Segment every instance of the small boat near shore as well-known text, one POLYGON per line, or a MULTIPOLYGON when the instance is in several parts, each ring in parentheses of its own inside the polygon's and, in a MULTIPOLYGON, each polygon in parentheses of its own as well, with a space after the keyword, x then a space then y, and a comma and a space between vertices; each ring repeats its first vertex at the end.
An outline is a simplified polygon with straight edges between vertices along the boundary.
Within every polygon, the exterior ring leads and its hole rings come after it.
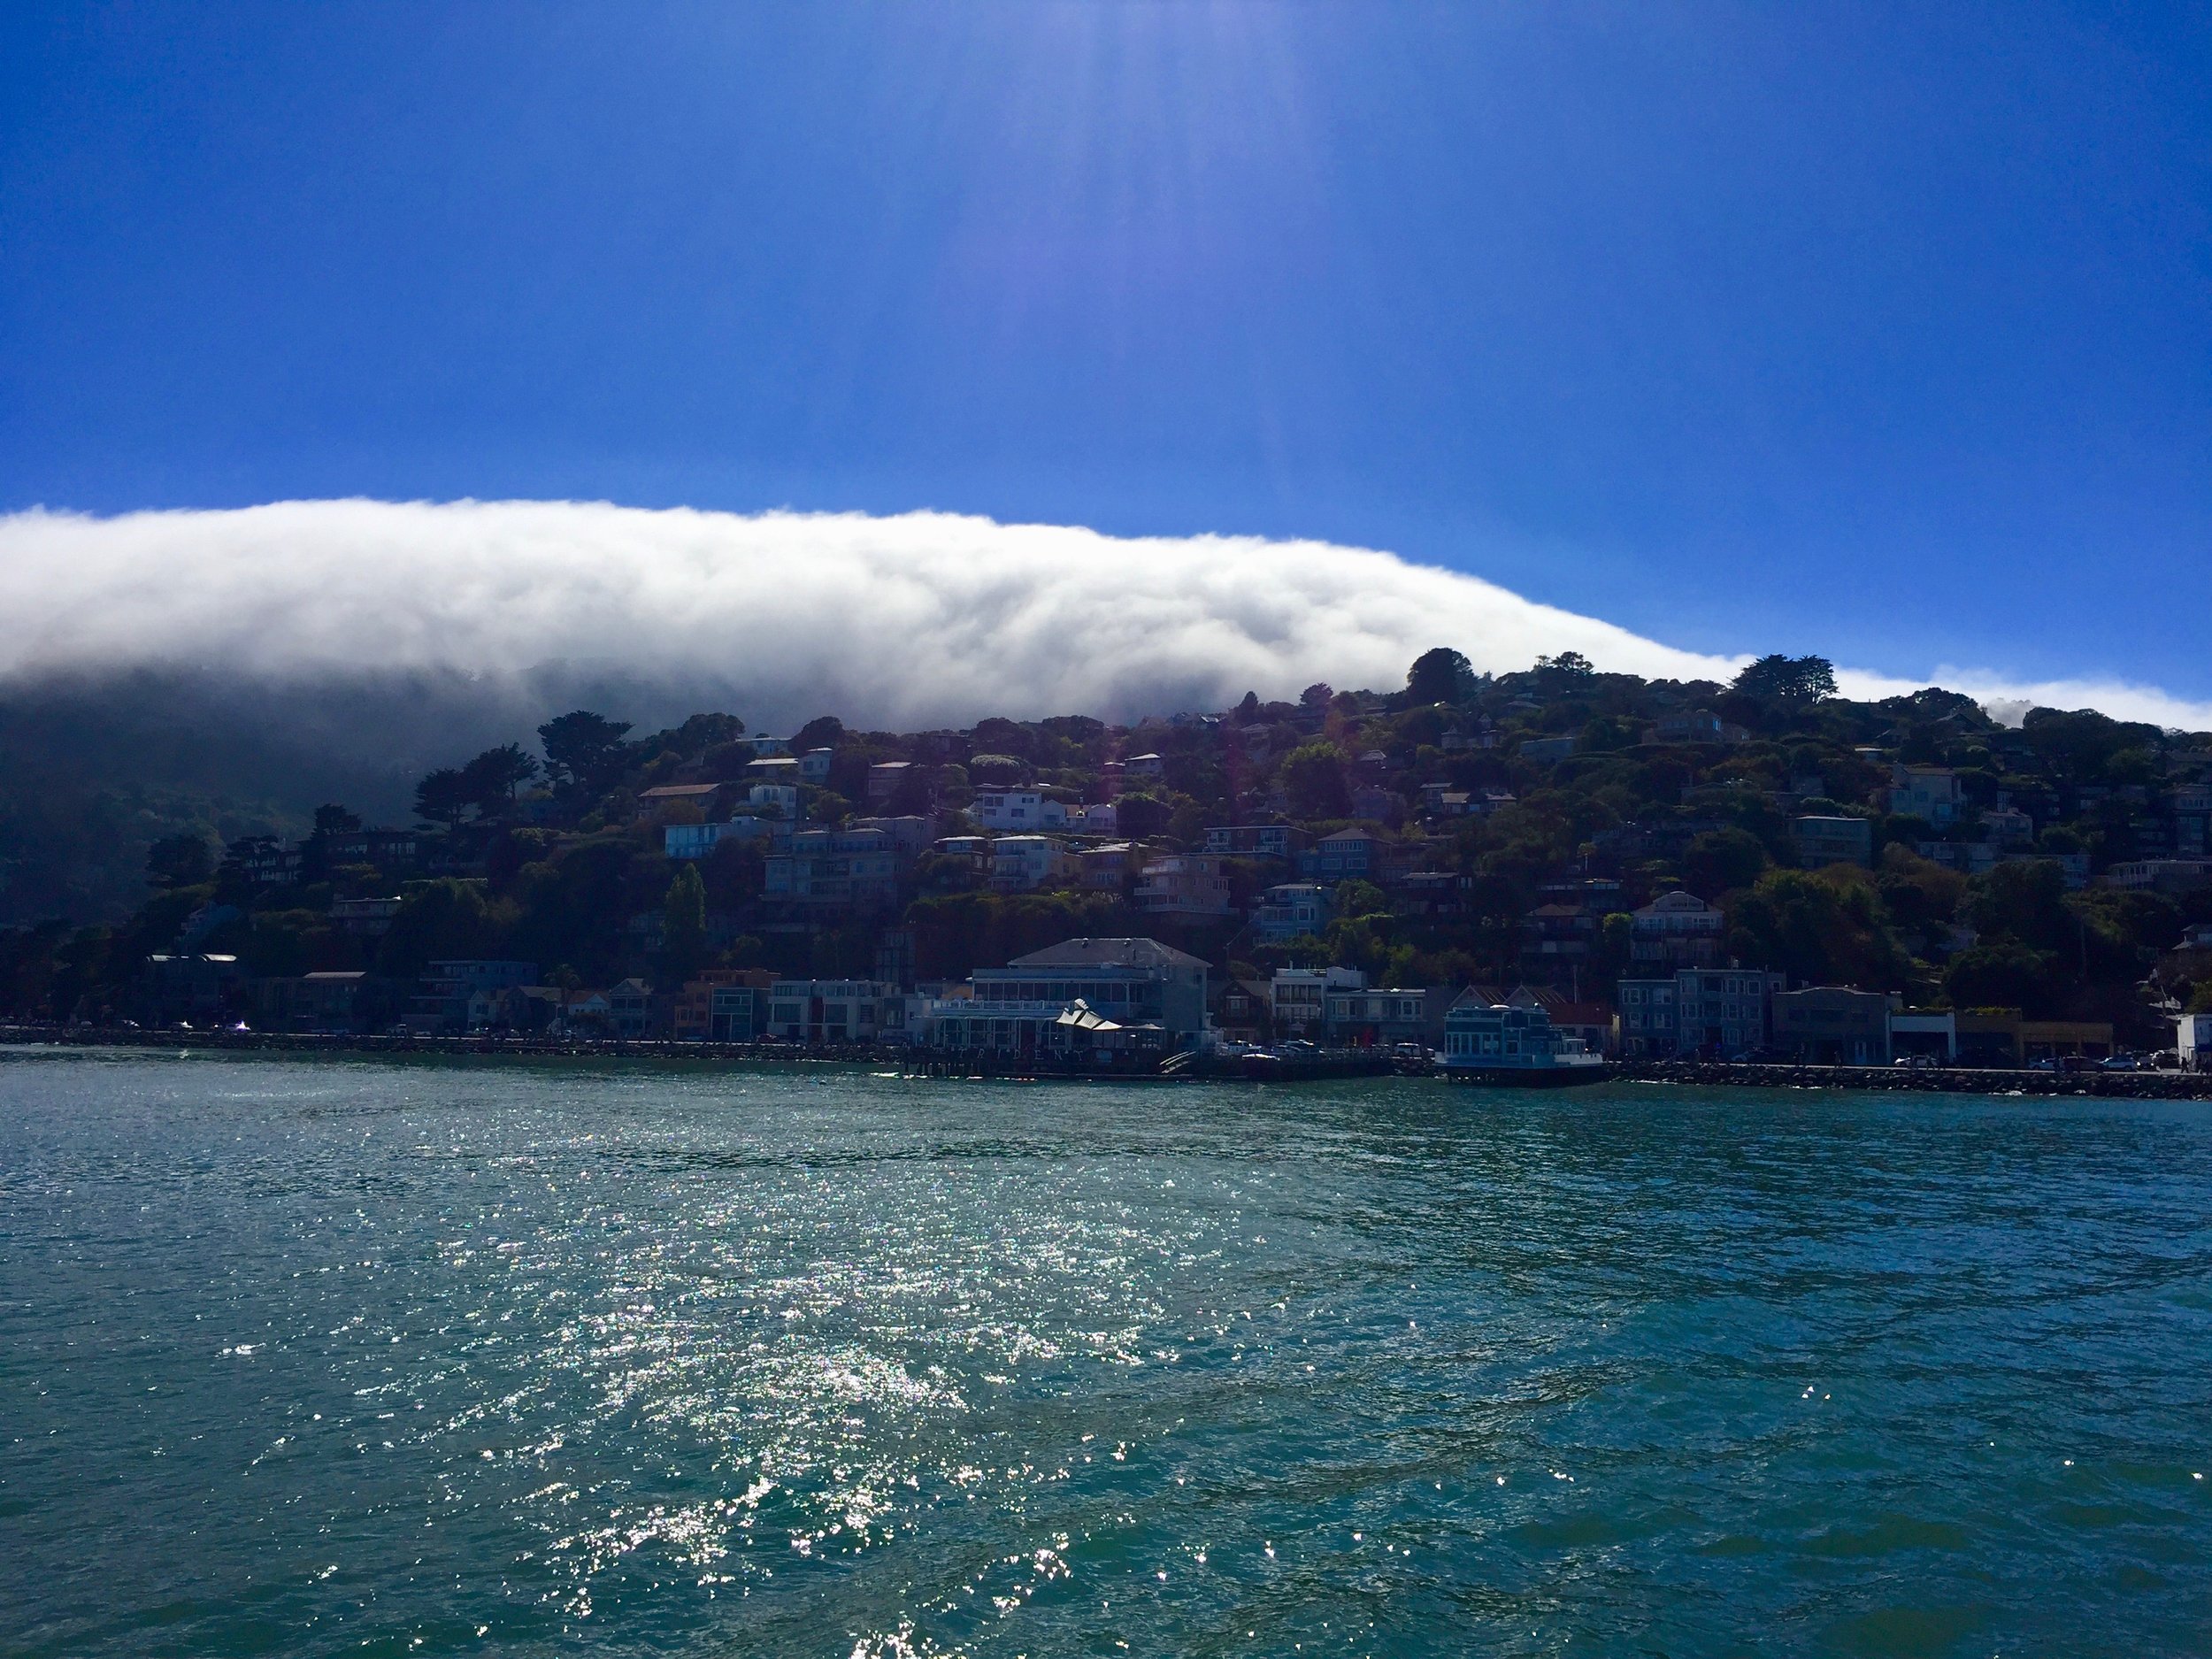
POLYGON ((1611 1070, 1601 1056, 1590 1052, 1581 1040, 1557 1032, 1545 1009, 1496 1004, 1456 1006, 1447 1015, 1440 1071, 1448 1079, 1513 1087, 1558 1087, 1600 1082, 1611 1070))

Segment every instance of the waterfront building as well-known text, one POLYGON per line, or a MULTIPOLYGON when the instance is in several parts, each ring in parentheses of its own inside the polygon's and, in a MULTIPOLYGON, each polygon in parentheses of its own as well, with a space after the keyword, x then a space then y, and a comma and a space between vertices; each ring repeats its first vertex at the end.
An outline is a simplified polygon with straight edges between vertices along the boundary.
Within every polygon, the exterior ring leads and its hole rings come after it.
POLYGON ((1777 993, 1771 999, 1775 1048, 1798 1060, 1809 1064, 1871 1065, 1886 1064, 1892 1059, 1890 1030, 1892 999, 1884 995, 1835 986, 1777 993))
POLYGON ((769 988, 766 1033, 787 1041, 814 1044, 874 1041, 881 1031, 886 1002, 898 1000, 896 989, 870 979, 777 979, 769 988))
POLYGON ((1204 960, 1150 939, 1074 939, 1015 959, 1003 968, 977 970, 968 982, 968 996, 938 999, 923 1012, 926 1029, 917 1033, 918 1040, 945 1047, 1019 1053, 1051 1049, 1073 1030, 1056 1023, 1079 1001, 1096 1018, 1132 1034, 1149 1027, 1166 1047, 1193 1047, 1207 1028, 1209 970, 1204 960))
POLYGON ((1371 1048, 1409 1042, 1430 1048, 1441 1037, 1448 992, 1425 987, 1342 987, 1325 991, 1325 1036, 1332 1047, 1371 1048))
POLYGON ((1773 997, 1786 987, 1786 977, 1778 973, 1732 968, 1682 968, 1667 979, 1624 979, 1619 986, 1620 1052, 1628 1057, 1738 1057, 1770 1046, 1773 997))

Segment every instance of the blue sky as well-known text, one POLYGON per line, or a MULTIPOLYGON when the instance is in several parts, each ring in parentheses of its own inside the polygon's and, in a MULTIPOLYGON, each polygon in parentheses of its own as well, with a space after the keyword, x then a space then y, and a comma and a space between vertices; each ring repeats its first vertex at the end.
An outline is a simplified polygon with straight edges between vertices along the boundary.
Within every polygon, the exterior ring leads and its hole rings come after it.
POLYGON ((1146 534, 1229 532, 1357 542, 1459 569, 1695 651, 1806 650, 1900 674, 1960 663, 2031 678, 2116 674, 2212 696, 2212 14, 2204 8, 1225 5, 177 6, 46 10, 19 3, 0 14, 0 509, 231 506, 294 497, 575 497, 734 509, 940 509, 1146 534))

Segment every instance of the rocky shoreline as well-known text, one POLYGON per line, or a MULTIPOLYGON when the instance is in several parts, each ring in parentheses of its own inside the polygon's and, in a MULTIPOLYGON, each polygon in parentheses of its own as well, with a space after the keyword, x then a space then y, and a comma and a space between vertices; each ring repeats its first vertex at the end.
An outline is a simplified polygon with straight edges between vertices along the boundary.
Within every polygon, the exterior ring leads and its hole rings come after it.
MULTIPOLYGON (((1056 1080, 1302 1080, 1391 1073, 1386 1060, 1286 1065, 1263 1071, 1202 1062, 1172 1071, 1037 1067, 1004 1056, 914 1048, 905 1045, 822 1045, 480 1036, 364 1035, 224 1031, 159 1032, 112 1027, 0 1025, 0 1044, 306 1055, 508 1059, 625 1059, 697 1063, 875 1064, 917 1075, 1056 1080)), ((1686 1061, 1630 1061, 1609 1064, 1606 1080, 1708 1087, 2212 1101, 2212 1073, 2098 1071, 2055 1072, 2010 1069, 1862 1067, 1686 1061)))

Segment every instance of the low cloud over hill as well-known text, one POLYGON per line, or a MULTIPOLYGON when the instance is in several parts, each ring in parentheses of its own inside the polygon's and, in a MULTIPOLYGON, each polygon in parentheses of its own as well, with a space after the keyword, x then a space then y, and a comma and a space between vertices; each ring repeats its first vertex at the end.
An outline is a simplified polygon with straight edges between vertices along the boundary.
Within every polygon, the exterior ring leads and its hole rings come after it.
MULTIPOLYGON (((744 516, 572 503, 401 503, 330 500, 104 518, 35 511, 0 518, 0 677, 17 680, 150 671, 250 681, 467 680, 487 702, 533 707, 594 687, 619 688, 643 718, 722 705, 770 726, 833 710, 850 720, 905 726, 1079 710, 1113 718, 1290 694, 1310 682, 1391 687, 1421 649, 1450 643, 1485 670, 1525 668, 1537 655, 1577 650, 1606 669, 1656 677, 1727 679, 1742 661, 1681 651, 1601 621, 1530 602, 1494 585, 1371 549, 1233 537, 1115 539, 1076 527, 1010 525, 946 514, 744 516)), ((2107 684, 2016 685, 1989 672, 1943 670, 1937 678, 2008 711, 2043 702, 2191 727, 2212 726, 2212 710, 2141 687, 2107 684)), ((1916 683, 1845 670, 1846 691, 1879 696, 1916 683)))

